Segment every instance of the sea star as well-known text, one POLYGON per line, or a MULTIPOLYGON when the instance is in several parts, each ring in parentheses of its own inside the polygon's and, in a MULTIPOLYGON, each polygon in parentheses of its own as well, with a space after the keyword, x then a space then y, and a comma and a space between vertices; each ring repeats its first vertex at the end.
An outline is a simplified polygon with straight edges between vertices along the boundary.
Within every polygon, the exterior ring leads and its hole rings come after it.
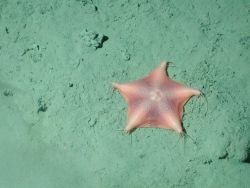
POLYGON ((166 73, 169 63, 163 60, 156 69, 149 73, 149 75, 144 78, 125 84, 113 83, 113 88, 118 90, 124 98, 128 104, 128 121, 124 131, 130 133, 139 128, 149 127, 171 129, 180 134, 186 133, 184 127, 183 129, 182 123, 183 109, 186 102, 193 96, 198 96, 202 93, 199 90, 185 86, 170 79, 166 73))

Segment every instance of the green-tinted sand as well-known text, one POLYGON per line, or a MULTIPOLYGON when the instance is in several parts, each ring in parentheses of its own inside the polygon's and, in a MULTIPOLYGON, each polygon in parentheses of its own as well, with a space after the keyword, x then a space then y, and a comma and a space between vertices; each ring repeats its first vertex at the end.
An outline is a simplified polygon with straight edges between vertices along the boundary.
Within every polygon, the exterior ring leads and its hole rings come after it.
POLYGON ((0 188, 129 188, 230 187, 250 187, 250 182, 250 51, 250 0, 245 0, 169 1, 98 0, 0 0, 0 188), (124 82, 140 78, 146 75, 159 64, 160 60, 168 60, 174 63, 169 70, 170 77, 189 86, 201 89, 205 93, 208 103, 202 98, 192 98, 185 107, 184 126, 194 141, 189 138, 180 138, 175 132, 159 129, 138 129, 131 136, 118 131, 124 128, 126 121, 126 104, 121 96, 111 88, 112 81, 124 82))

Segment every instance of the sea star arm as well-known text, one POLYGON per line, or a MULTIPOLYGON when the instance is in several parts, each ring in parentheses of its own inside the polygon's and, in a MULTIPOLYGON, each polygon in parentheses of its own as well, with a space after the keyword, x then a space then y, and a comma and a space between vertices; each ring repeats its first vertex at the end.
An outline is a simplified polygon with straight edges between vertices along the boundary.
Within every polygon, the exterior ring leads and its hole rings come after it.
POLYGON ((128 102, 132 101, 135 97, 140 95, 140 93, 136 85, 132 83, 122 84, 117 83, 113 83, 112 85, 114 89, 117 89, 127 102, 128 102))
POLYGON ((131 132, 142 125, 144 125, 146 122, 147 116, 147 112, 145 108, 143 108, 143 106, 135 108, 137 109, 130 110, 131 107, 129 105, 128 116, 128 122, 125 128, 125 131, 130 133, 131 132))
POLYGON ((142 94, 146 93, 142 91, 144 88, 140 86, 141 79, 137 81, 126 84, 123 84, 113 83, 113 88, 118 89, 120 93, 128 103, 128 122, 125 128, 125 131, 130 133, 131 132, 138 127, 146 122, 147 116, 147 109, 148 111, 147 105, 144 101, 144 95, 142 94))
POLYGON ((168 77, 166 73, 166 70, 168 66, 168 63, 166 61, 162 61, 158 67, 156 69, 149 73, 148 77, 146 77, 150 80, 151 80, 152 85, 159 85, 166 81, 167 78, 168 80, 168 77))
POLYGON ((178 114, 180 118, 181 119, 182 119, 184 106, 187 102, 192 96, 198 96, 202 93, 198 90, 193 88, 187 87, 181 84, 176 85, 176 87, 174 93, 174 98, 175 104, 177 108, 178 114))
POLYGON ((172 112, 165 112, 164 114, 163 112, 160 118, 161 123, 160 123, 158 127, 160 128, 164 128, 171 129, 175 131, 180 134, 184 133, 183 132, 183 128, 181 122, 181 120, 176 113, 172 112))

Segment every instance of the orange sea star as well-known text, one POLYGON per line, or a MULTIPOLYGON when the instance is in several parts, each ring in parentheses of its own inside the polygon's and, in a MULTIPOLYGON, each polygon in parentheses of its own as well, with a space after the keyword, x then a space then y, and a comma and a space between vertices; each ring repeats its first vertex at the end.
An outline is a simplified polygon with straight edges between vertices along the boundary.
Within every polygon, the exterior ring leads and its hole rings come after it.
POLYGON ((193 96, 197 96, 201 94, 199 90, 191 88, 176 82, 170 79, 166 73, 166 70, 169 64, 168 62, 162 61, 159 67, 154 70, 145 78, 128 83, 124 84, 113 83, 113 88, 118 89, 122 96, 124 97, 128 104, 128 121, 124 131, 130 133, 137 128, 150 127, 171 129, 175 131, 180 134, 182 134, 185 132, 182 124, 183 108, 186 102, 193 96))

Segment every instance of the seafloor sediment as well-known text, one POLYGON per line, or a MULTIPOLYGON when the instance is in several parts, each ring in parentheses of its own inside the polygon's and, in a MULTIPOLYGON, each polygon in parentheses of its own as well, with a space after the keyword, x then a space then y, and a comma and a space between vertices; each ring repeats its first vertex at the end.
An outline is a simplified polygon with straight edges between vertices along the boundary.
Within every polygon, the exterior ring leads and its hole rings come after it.
POLYGON ((176 1, 168 0, 144 1, 121 0, 117 1, 79 0, 0 0, 0 7, 0 187, 48 187, 72 187, 163 187, 247 187, 250 183, 249 175, 250 171, 250 99, 249 70, 250 58, 250 38, 249 31, 250 5, 249 1, 218 0, 206 1, 176 1), (183 124, 189 136, 183 138, 171 131, 160 129, 139 129, 131 135, 127 135, 120 131, 126 123, 126 104, 120 96, 112 91, 111 82, 118 81, 125 82, 145 77, 161 60, 170 60, 169 76, 177 81, 199 89, 205 94, 205 98, 193 98, 186 104, 183 124))

